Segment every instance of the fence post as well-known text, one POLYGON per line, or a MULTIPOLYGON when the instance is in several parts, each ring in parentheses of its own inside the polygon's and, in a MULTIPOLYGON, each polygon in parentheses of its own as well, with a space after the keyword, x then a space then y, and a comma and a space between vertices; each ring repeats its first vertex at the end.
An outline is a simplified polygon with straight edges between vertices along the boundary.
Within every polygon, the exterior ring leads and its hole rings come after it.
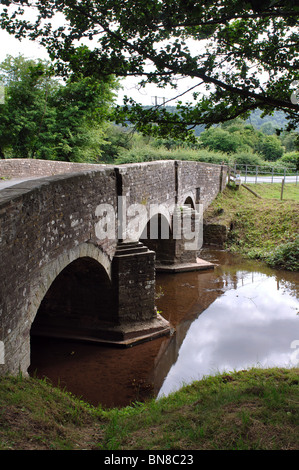
POLYGON ((274 167, 272 167, 272 182, 271 180, 272 184, 274 180, 274 167))
POLYGON ((248 165, 245 165, 245 184, 247 180, 247 169, 248 165))
POLYGON ((282 181, 281 192, 281 200, 283 200, 283 195, 284 187, 285 179, 284 177, 282 181))
POLYGON ((255 183, 257 183, 258 170, 258 166, 256 166, 256 176, 255 183))

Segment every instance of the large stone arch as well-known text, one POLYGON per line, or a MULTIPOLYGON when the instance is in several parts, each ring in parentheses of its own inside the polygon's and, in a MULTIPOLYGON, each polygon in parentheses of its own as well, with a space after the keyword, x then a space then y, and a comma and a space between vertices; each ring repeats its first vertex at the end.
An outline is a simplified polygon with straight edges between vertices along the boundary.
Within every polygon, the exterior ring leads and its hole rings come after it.
MULTIPOLYGON (((99 270, 102 270, 111 284, 111 261, 107 255, 97 247, 90 243, 84 243, 59 256, 53 261, 40 270, 38 278, 36 278, 30 287, 27 315, 28 320, 27 331, 31 331, 43 301, 60 275, 69 267, 73 266, 79 259, 94 266, 98 265, 99 270)), ((78 329, 79 324, 75 325, 75 331, 71 328, 63 329, 63 321, 59 326, 55 321, 51 330, 51 322, 46 326, 42 323, 37 326, 35 333, 39 335, 75 338, 84 339, 86 334, 86 338, 90 332, 87 328, 78 329)), ((24 362, 21 366, 21 370, 26 373, 30 365, 30 348, 31 334, 28 334, 24 339, 27 343, 26 347, 27 351, 24 362)), ((97 326, 95 321, 95 327, 97 326)))
POLYGON ((111 261, 107 255, 93 244, 89 243, 84 243, 64 253, 58 257, 52 262, 43 267, 39 272, 38 280, 36 279, 30 289, 30 298, 28 308, 28 321, 32 324, 33 322, 39 307, 43 299, 53 282, 62 271, 65 268, 71 263, 79 258, 91 258, 98 262, 105 270, 111 280, 111 261))

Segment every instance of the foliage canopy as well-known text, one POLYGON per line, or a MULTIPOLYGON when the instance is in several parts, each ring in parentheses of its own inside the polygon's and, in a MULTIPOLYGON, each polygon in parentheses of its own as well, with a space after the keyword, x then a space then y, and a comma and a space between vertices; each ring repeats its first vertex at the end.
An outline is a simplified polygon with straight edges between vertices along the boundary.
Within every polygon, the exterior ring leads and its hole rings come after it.
POLYGON ((189 130, 199 124, 211 125, 241 116, 245 117, 256 107, 269 114, 276 110, 283 110, 287 115, 289 129, 296 128, 299 122, 298 85, 298 22, 299 8, 294 0, 221 0, 217 2, 210 0, 134 0, 33 0, 1 0, 5 6, 1 15, 0 26, 19 38, 28 37, 45 45, 60 74, 66 77, 71 69, 73 73, 96 77, 112 74, 122 77, 139 76, 141 87, 148 83, 154 83, 163 88, 168 85, 176 89, 179 78, 188 77, 194 78, 193 96, 196 101, 185 104, 178 102, 176 113, 169 113, 162 105, 146 110, 132 100, 127 99, 125 107, 118 107, 118 122, 124 122, 128 118, 141 132, 159 135, 187 136, 189 130), (64 15, 66 21, 55 27, 55 17, 56 13, 64 15), (31 20, 26 15, 28 9, 37 13, 35 19, 31 20))

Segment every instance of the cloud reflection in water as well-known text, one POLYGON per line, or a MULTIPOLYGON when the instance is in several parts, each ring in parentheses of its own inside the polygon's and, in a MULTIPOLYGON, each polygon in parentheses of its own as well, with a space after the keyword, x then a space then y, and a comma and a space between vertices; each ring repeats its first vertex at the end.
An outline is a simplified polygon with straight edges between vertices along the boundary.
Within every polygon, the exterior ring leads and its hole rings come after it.
POLYGON ((176 363, 171 367, 158 396, 166 395, 191 382, 216 373, 244 369, 255 366, 260 367, 288 367, 292 365, 291 358, 293 351, 290 344, 295 340, 299 340, 299 327, 298 302, 295 296, 284 286, 279 286, 275 277, 259 273, 243 273, 235 288, 227 290, 223 295, 215 300, 191 325, 181 346, 176 363))

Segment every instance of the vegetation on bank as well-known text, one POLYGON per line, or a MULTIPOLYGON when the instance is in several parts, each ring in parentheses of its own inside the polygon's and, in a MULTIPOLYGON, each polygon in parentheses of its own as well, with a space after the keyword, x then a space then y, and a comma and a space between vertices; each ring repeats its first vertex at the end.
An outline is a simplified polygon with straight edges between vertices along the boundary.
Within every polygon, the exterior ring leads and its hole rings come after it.
POLYGON ((0 381, 0 450, 78 450, 82 449, 115 450, 197 450, 299 450, 298 438, 299 368, 283 368, 265 369, 254 368, 247 371, 240 371, 211 376, 195 382, 166 397, 133 404, 127 407, 104 410, 90 405, 45 381, 33 378, 15 377, 2 377, 0 381))
MULTIPOLYGON (((109 145, 107 146, 102 158, 104 162, 121 164, 146 162, 157 160, 182 160, 206 162, 206 163, 245 166, 259 166, 260 171, 272 173, 272 171, 282 173, 285 167, 295 174, 299 167, 299 152, 295 149, 296 133, 287 136, 292 139, 290 146, 281 145, 288 142, 273 135, 268 136, 244 123, 239 123, 238 127, 242 130, 249 128, 248 134, 231 130, 224 131, 234 143, 230 149, 224 145, 224 137, 219 142, 217 133, 221 135, 221 128, 213 128, 214 132, 209 131, 209 141, 205 137, 206 130, 201 134, 196 143, 190 144, 169 139, 146 139, 139 135, 124 134, 121 130, 113 142, 113 148, 114 156, 108 153, 109 145), (273 143, 277 146, 277 153, 274 149, 273 143), (123 141, 119 140, 121 136, 123 141)), ((111 136, 115 135, 116 130, 114 129, 111 136)))
POLYGON ((251 258, 263 260, 272 267, 286 269, 293 271, 299 271, 299 187, 295 184, 285 184, 283 192, 283 200, 281 200, 281 184, 263 184, 251 184, 247 186, 256 193, 260 198, 249 192, 242 184, 239 189, 233 184, 228 185, 224 192, 219 195, 205 213, 205 223, 226 225, 228 232, 228 236, 226 244, 226 248, 233 252, 237 252, 251 258))

